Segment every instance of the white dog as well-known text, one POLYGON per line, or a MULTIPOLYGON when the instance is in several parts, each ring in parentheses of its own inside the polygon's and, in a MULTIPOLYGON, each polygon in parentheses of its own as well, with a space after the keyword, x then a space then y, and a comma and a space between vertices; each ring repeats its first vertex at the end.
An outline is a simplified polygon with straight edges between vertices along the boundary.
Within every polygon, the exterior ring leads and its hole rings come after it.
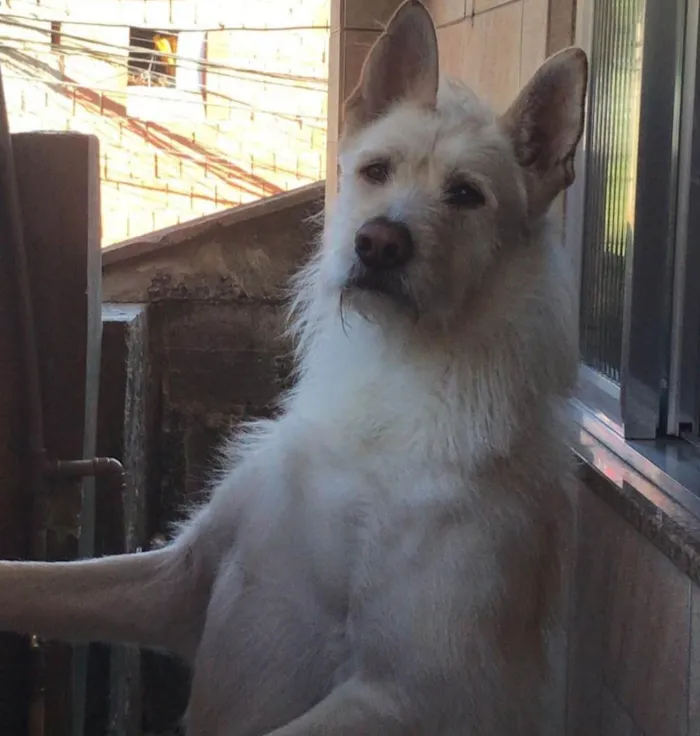
POLYGON ((231 445, 224 470, 208 503, 197 510, 169 544, 158 551, 70 563, 0 563, 0 627, 50 638, 127 642, 174 651, 192 663, 194 674, 187 724, 189 736, 531 736, 552 733, 555 689, 547 657, 559 582, 561 540, 572 470, 559 416, 574 382, 577 364, 576 311, 566 256, 547 225, 549 204, 573 181, 573 156, 582 132, 588 62, 580 49, 568 49, 547 60, 504 116, 497 116, 468 89, 446 80, 438 87, 438 52, 434 24, 419 0, 405 2, 369 54, 360 83, 347 104, 340 193, 327 222, 319 254, 299 278, 294 321, 298 345, 298 380, 278 419, 255 424, 231 445))

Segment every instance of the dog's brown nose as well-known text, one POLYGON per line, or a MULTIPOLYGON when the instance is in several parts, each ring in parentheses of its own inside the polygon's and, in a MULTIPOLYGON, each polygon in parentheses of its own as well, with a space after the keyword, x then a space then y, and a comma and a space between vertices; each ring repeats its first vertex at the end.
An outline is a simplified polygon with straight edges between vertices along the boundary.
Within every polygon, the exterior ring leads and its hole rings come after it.
POLYGON ((399 267, 407 263, 413 255, 413 241, 409 229, 402 223, 383 217, 379 217, 368 221, 357 231, 355 238, 355 251, 362 262, 367 268, 385 270, 399 267))

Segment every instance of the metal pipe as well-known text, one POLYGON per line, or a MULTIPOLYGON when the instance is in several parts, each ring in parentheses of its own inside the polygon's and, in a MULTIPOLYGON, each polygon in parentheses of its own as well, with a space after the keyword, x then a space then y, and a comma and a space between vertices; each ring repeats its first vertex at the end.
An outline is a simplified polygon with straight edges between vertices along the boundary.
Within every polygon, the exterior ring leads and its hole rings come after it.
POLYGON ((126 476, 124 467, 119 460, 109 457, 97 457, 89 459, 71 460, 67 461, 61 460, 45 461, 44 470, 46 477, 52 480, 64 480, 104 476, 114 476, 118 478, 120 492, 124 492, 126 485, 126 476))
MULTIPOLYGON (((47 461, 45 465, 45 474, 48 479, 59 483, 63 480, 80 480, 90 477, 107 476, 116 477, 120 494, 125 491, 126 479, 124 468, 121 462, 114 458, 106 457, 95 457, 90 459, 70 460, 59 460, 47 461)), ((74 648, 72 664, 73 672, 73 698, 72 733, 76 736, 84 736, 88 669, 88 646, 82 645, 74 648)), ((90 554, 95 553, 93 548, 90 554)))

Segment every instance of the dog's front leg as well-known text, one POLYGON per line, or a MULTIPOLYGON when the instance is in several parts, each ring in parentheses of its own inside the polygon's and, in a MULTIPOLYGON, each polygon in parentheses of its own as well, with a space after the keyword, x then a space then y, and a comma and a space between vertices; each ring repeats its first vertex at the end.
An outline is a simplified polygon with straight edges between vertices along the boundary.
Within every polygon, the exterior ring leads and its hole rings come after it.
POLYGON ((157 551, 123 555, 73 562, 0 562, 0 630, 35 634, 48 639, 75 641, 129 642, 147 647, 167 649, 189 658, 193 653, 202 627, 207 601, 207 582, 193 557, 192 551, 175 544, 157 551))
POLYGON ((359 736, 404 736, 408 733, 416 733, 405 719, 403 709, 395 698, 383 686, 353 678, 337 688, 320 703, 300 717, 288 724, 269 733, 268 736, 359 736))

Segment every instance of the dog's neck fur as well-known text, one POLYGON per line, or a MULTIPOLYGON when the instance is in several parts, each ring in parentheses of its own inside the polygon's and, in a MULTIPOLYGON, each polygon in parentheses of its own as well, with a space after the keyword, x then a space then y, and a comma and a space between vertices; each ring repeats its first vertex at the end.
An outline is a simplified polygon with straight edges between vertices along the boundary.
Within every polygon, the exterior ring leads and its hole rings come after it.
POLYGON ((325 442, 336 440, 349 450, 354 443, 376 453, 401 452, 410 457, 459 463, 463 467, 510 453, 514 445, 532 433, 552 431, 559 407, 573 385, 576 367, 575 322, 565 254, 553 236, 548 217, 543 217, 521 243, 503 248, 508 265, 495 270, 494 284, 483 292, 488 300, 465 308, 463 322, 442 328, 412 322, 408 316, 388 315, 385 324, 370 321, 348 308, 343 317, 337 297, 322 294, 313 263, 300 280, 295 327, 299 341, 299 382, 285 402, 286 415, 313 424, 325 442))

